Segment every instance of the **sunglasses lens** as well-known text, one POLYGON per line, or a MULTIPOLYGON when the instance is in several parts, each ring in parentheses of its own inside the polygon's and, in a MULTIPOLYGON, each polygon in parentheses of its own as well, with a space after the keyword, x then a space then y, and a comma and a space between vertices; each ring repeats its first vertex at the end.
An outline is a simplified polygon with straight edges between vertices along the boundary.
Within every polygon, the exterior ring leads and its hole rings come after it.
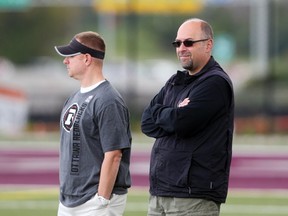
POLYGON ((172 45, 177 48, 181 46, 182 42, 183 43, 185 47, 192 47, 194 44, 195 43, 210 40, 208 39, 201 39, 199 40, 193 40, 195 41, 191 40, 177 41, 172 42, 172 45))
POLYGON ((193 46, 193 41, 192 41, 187 40, 183 41, 183 44, 186 46, 184 47, 189 47, 193 46))
POLYGON ((176 41, 172 42, 172 45, 177 48, 178 47, 180 47, 181 43, 180 41, 176 41))
POLYGON ((181 46, 182 42, 183 43, 185 47, 189 47, 193 46, 194 42, 195 41, 186 40, 185 41, 181 42, 183 41, 176 41, 172 42, 172 45, 177 48, 181 46))

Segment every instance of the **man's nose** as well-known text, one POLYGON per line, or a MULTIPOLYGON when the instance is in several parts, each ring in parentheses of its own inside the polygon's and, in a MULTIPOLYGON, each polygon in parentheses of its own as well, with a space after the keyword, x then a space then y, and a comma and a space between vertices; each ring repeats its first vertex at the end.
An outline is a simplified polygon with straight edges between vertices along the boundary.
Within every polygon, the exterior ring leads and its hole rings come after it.
POLYGON ((63 64, 68 64, 68 58, 66 56, 63 61, 63 64))

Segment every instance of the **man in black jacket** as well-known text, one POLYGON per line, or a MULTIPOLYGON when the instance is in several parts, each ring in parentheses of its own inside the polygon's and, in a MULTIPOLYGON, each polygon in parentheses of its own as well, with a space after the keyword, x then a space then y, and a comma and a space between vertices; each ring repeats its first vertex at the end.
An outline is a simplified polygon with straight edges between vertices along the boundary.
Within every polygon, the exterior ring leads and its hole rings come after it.
POLYGON ((194 18, 185 21, 178 29, 176 40, 172 43, 176 50, 177 55, 184 71, 179 71, 169 79, 161 90, 152 100, 147 108, 143 111, 141 126, 143 133, 150 137, 156 138, 151 154, 150 169, 150 195, 148 215, 168 215, 218 216, 220 212, 220 205, 226 201, 232 152, 233 123, 234 119, 234 99, 232 81, 211 55, 213 46, 213 31, 210 25, 204 20, 194 18))

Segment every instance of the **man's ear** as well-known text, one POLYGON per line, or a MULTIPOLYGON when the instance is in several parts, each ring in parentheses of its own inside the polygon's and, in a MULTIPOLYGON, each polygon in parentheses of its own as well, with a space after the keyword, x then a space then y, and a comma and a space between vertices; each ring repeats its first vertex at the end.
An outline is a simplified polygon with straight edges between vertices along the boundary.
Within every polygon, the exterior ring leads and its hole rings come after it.
POLYGON ((213 41, 212 39, 209 39, 207 43, 207 52, 211 52, 213 47, 214 42, 213 41))
POLYGON ((89 54, 85 54, 85 64, 87 65, 91 64, 92 58, 93 57, 89 54))

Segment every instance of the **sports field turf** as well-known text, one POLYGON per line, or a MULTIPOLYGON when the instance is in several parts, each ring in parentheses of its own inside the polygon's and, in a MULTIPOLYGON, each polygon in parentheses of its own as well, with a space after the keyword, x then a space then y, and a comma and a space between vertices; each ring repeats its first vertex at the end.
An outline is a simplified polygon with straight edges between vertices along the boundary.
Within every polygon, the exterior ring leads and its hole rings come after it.
MULTIPOLYGON (((263 191, 247 190, 243 191, 237 190, 230 190, 227 203, 221 207, 221 216, 288 216, 288 191, 263 191)), ((57 198, 57 188, 40 189, 12 189, 0 191, 0 215, 3 216, 51 216, 56 215, 58 203, 57 198)), ((143 216, 147 214, 148 193, 146 189, 131 189, 128 196, 128 200, 126 210, 124 216, 143 216)))
MULTIPOLYGON (((56 216, 58 204, 58 189, 56 184, 52 187, 44 186, 27 185, 24 187, 15 184, 9 186, 5 184, 0 185, 0 216, 56 216)), ((221 206, 221 216, 288 216, 288 188, 286 184, 281 186, 281 179, 273 183, 274 188, 279 185, 284 189, 273 190, 268 187, 263 190, 247 189, 243 190, 231 188, 229 191, 227 203, 221 206)), ((282 146, 280 150, 281 155, 288 155, 288 149, 287 144, 288 136, 243 136, 239 137, 235 137, 234 154, 246 155, 246 153, 257 152, 258 154, 279 152, 278 147, 282 146)), ((39 142, 38 138, 32 142, 30 140, 32 135, 28 135, 29 141, 22 137, 17 140, 12 142, 4 141, 0 137, 0 150, 14 149, 19 153, 21 149, 31 149, 35 151, 35 149, 41 149, 54 150, 58 148, 58 134, 54 139, 50 137, 46 138, 49 142, 39 142)), ((143 216, 147 214, 148 196, 148 189, 141 189, 134 187, 129 192, 126 210, 124 216, 143 216)), ((285 181, 286 183, 287 163, 286 157, 282 160, 278 161, 274 158, 267 165, 267 161, 261 159, 261 164, 256 160, 258 167, 269 176, 274 176, 267 171, 274 170, 281 174, 281 178, 285 173, 285 181), (260 166, 263 161, 265 166, 260 166), (276 161, 278 166, 275 166, 276 161)), ((134 147, 145 151, 151 148, 151 144, 141 136, 140 138, 136 136, 134 143, 134 147), (142 143, 148 143, 147 145, 142 143)), ((14 165, 10 162, 6 164, 1 157, 2 168, 6 170, 11 168, 7 164, 14 165)), ((16 165, 21 165, 19 169, 31 163, 24 158, 24 164, 20 163, 16 163, 16 165)), ((252 165, 250 163, 246 166, 244 172, 252 165)), ((264 181, 258 178, 259 184, 264 181)), ((254 173, 245 173, 246 176, 254 173)), ((40 162, 39 166, 44 165, 40 162)), ((42 135, 39 139, 43 139, 42 135)), ((239 170, 235 170, 238 174, 239 170)))

